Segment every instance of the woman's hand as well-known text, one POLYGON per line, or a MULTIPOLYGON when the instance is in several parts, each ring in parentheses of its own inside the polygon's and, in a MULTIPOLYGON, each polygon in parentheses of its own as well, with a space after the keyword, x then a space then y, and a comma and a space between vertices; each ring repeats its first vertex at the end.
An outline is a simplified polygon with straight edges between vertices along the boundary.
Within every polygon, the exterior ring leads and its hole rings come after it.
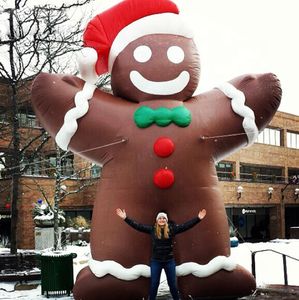
POLYGON ((124 209, 123 210, 119 208, 117 208, 116 211, 116 213, 120 218, 125 219, 127 217, 126 213, 124 209))
POLYGON ((199 210, 198 217, 201 221, 206 215, 206 210, 205 209, 202 209, 200 212, 199 210))

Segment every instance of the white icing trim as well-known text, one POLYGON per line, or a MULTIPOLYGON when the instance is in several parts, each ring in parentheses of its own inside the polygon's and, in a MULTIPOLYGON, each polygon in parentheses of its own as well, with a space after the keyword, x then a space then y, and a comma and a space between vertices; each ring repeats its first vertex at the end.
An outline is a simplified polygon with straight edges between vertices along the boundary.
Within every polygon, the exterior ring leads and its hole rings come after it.
POLYGON ((134 70, 130 72, 130 79, 133 85, 142 92, 154 95, 172 95, 181 92, 188 84, 190 80, 190 75, 187 71, 183 71, 174 79, 167 81, 161 81, 159 82, 155 81, 151 81, 142 76, 138 71, 134 70))
POLYGON ((98 76, 95 70, 96 63, 98 58, 97 51, 93 48, 88 47, 84 47, 77 55, 77 62, 79 69, 81 77, 87 82, 94 84, 98 81, 98 76))
POLYGON ((131 42, 143 36, 151 34, 171 34, 183 36, 189 38, 193 37, 192 31, 182 19, 179 15, 172 13, 161 13, 144 17, 133 22, 122 29, 118 34, 114 40, 111 46, 108 63, 108 69, 110 73, 114 62, 119 53, 131 42))
POLYGON ((77 92, 75 96, 74 103, 75 101, 75 107, 71 109, 66 113, 64 118, 64 122, 62 126, 58 132, 55 138, 56 142, 60 148, 66 151, 71 139, 76 132, 78 127, 77 119, 81 118, 83 116, 88 112, 89 106, 88 100, 90 100, 93 96, 94 91, 96 88, 96 86, 87 82, 86 82, 82 90, 77 92))
POLYGON ((185 276, 191 274, 197 277, 207 277, 223 269, 227 271, 232 271, 236 268, 236 264, 231 257, 222 256, 218 256, 214 258, 206 265, 201 265, 197 263, 191 262, 184 263, 176 267, 176 275, 179 276, 185 276))
MULTIPOLYGON (((119 279, 128 281, 136 279, 140 277, 150 277, 150 267, 143 264, 139 264, 134 266, 130 268, 125 268, 120 264, 114 261, 109 260, 105 261, 98 261, 90 258, 89 262, 89 266, 93 274, 98 277, 102 277, 109 274, 119 279)), ((184 263, 176 267, 176 276, 185 276, 191 274, 197 277, 207 277, 217 272, 222 269, 228 271, 232 271, 236 268, 237 264, 233 261, 231 257, 221 256, 217 256, 208 263, 204 265, 201 265, 197 263, 191 262, 184 263)))
POLYGON ((138 278, 142 276, 143 277, 150 277, 150 267, 146 265, 142 264, 136 265, 130 268, 126 268, 124 267, 120 264, 114 261, 109 260, 105 261, 98 261, 91 259, 90 259, 88 263, 90 268, 94 275, 98 277, 102 277, 108 274, 109 274, 119 279, 128 281, 137 279, 138 278))
POLYGON ((245 97, 244 93, 236 88, 231 84, 226 82, 217 86, 216 88, 223 92, 227 97, 231 98, 231 105, 234 112, 244 118, 242 124, 243 127, 248 139, 248 146, 254 143, 258 136, 259 132, 255 122, 255 115, 252 109, 245 105, 245 97))

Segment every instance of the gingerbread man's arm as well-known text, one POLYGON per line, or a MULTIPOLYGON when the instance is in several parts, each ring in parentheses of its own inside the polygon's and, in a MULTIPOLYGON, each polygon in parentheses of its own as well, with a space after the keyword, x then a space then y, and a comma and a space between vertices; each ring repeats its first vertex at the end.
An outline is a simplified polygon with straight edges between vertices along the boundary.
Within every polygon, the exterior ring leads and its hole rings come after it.
POLYGON ((281 98, 281 93, 280 82, 274 74, 270 74, 248 75, 244 75, 236 78, 218 88, 197 96, 193 102, 193 106, 197 102, 196 113, 200 115, 202 124, 201 143, 205 143, 209 147, 214 159, 218 161, 225 156, 242 147, 252 143, 256 140, 258 133, 264 129, 271 120, 279 106, 281 98))
MULTIPOLYGON (((60 147, 65 150, 68 149, 78 153, 83 151, 113 142, 117 139, 119 139, 118 134, 120 129, 124 124, 128 118, 128 112, 133 110, 133 104, 97 89, 93 89, 92 85, 75 76, 67 76, 45 73, 41 73, 34 81, 32 87, 32 104, 38 118, 43 126, 57 142, 60 147), (91 100, 83 99, 86 97, 91 100)), ((104 153, 106 153, 107 149, 100 154, 100 151, 86 152, 82 155, 87 157, 95 161, 104 153)))

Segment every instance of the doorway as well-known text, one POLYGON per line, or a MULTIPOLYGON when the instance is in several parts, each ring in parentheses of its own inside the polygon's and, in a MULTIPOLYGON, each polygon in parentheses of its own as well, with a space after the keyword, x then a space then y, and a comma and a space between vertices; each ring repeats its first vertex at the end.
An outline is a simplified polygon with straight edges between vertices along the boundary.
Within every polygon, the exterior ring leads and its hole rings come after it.
POLYGON ((241 240, 239 241, 245 240, 243 241, 253 242, 266 241, 270 239, 269 226, 269 208, 253 207, 233 207, 229 208, 226 208, 227 213, 228 217, 232 223, 233 227, 236 229, 237 237, 241 240))
POLYGON ((285 209, 285 222, 286 238, 289 239, 290 237, 290 227, 299 227, 299 206, 286 206, 285 209))

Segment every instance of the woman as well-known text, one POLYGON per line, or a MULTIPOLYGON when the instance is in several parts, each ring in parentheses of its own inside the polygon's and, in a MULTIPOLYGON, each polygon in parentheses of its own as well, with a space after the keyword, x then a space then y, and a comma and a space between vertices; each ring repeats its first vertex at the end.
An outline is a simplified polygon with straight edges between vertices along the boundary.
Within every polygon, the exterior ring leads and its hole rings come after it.
POLYGON ((160 281, 161 272, 164 268, 171 294, 174 300, 178 300, 179 298, 178 290, 176 284, 176 275, 173 249, 174 245, 174 236, 191 228, 197 224, 206 216, 206 209, 199 210, 198 216, 180 225, 168 223, 168 215, 164 212, 159 212, 157 215, 155 225, 148 225, 140 224, 129 218, 124 210, 118 208, 116 211, 117 215, 124 220, 130 226, 139 231, 150 234, 152 239, 152 255, 150 264, 151 272, 151 280, 149 300, 154 300, 156 297, 160 281))

